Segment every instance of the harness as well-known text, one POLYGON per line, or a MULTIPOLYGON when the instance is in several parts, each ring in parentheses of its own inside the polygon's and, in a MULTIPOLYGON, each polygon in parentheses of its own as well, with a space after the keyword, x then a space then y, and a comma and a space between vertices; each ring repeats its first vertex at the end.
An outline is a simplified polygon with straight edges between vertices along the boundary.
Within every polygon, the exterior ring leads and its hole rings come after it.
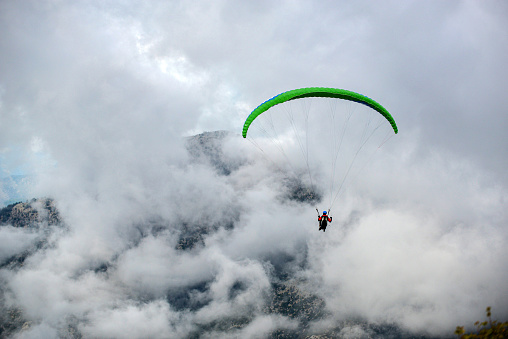
POLYGON ((326 215, 322 215, 320 218, 320 226, 325 227, 327 226, 328 220, 328 216, 326 215))

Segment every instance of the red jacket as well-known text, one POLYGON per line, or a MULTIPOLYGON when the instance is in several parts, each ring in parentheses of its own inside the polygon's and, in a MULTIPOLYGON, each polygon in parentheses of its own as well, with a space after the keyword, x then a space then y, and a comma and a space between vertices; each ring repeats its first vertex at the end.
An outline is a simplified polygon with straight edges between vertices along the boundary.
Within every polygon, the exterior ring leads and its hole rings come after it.
POLYGON ((324 217, 326 218, 328 222, 332 222, 332 218, 326 215, 321 215, 323 216, 318 216, 318 221, 321 221, 323 218, 324 217))

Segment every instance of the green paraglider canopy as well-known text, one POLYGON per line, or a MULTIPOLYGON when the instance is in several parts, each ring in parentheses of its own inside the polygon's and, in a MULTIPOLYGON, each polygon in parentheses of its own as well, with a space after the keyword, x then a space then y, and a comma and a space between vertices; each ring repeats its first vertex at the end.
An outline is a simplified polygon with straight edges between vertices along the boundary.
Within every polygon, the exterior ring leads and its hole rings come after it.
POLYGON ((272 107, 278 104, 297 99, 315 97, 322 97, 335 98, 357 102, 372 108, 384 116, 391 125, 395 133, 398 134, 398 129, 394 119, 391 115, 382 105, 370 98, 358 93, 342 89, 319 87, 311 87, 292 90, 282 93, 266 101, 253 110, 246 120, 243 127, 242 136, 246 138, 249 127, 251 124, 258 116, 272 107))

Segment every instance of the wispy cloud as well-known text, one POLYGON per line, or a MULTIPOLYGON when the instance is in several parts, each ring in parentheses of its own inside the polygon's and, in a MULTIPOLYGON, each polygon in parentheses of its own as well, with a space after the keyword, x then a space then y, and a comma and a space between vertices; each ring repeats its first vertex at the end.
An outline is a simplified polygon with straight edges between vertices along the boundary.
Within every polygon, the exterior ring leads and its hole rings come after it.
POLYGON ((320 332, 329 327, 348 336, 369 331, 353 321, 394 323, 411 331, 432 331, 433 335, 450 335, 456 326, 480 319, 489 304, 501 318, 508 314, 506 282, 507 163, 506 66, 508 54, 506 8, 504 2, 385 2, 250 2, 132 2, 125 4, 74 2, 26 1, 0 3, 0 171, 12 175, 20 165, 34 178, 33 195, 54 197, 67 230, 26 231, 2 225, 0 261, 27 249, 38 235, 47 237, 49 245, 32 253, 20 268, 1 270, 3 308, 18 308, 27 323, 22 335, 56 337, 71 329, 87 336, 125 337, 244 336, 265 336, 277 329, 295 330, 299 320, 267 309, 275 284, 287 279, 303 291, 323 300, 323 317, 308 327, 320 332), (383 151, 338 200, 333 222, 325 234, 317 232, 314 208, 283 199, 284 184, 260 152, 239 136, 244 118, 257 105, 282 91, 307 86, 328 86, 355 90, 377 99, 394 114, 401 132, 382 147, 383 151), (221 141, 223 160, 233 164, 226 176, 204 158, 195 159, 185 138, 193 133, 218 129, 234 133, 221 141))

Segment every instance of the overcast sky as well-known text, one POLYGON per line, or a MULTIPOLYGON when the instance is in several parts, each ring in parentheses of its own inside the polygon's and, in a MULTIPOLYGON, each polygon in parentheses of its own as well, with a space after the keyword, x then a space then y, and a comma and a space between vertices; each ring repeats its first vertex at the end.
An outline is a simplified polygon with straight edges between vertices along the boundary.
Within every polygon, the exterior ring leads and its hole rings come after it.
MULTIPOLYGON (((434 334, 451 334, 456 326, 480 320, 487 305, 500 317, 508 318, 508 250, 505 245, 508 237, 508 95, 508 3, 500 1, 58 1, 0 1, 0 175, 27 174, 35 178, 30 195, 54 197, 70 232, 53 234, 53 247, 32 257, 22 270, 2 273, 11 304, 21 308, 32 324, 25 336, 55 336, 71 315, 78 320, 78 329, 89 336, 123 337, 127 329, 136 336, 186 336, 199 324, 248 311, 255 319, 234 336, 247 336, 295 326, 291 319, 261 313, 260 301, 270 288, 270 270, 263 264, 267 256, 280 252, 298 256, 304 245, 308 254, 306 268, 294 274, 313 287, 311 291, 324 298, 331 317, 315 325, 316 331, 353 316, 372 322, 393 322, 413 331, 433 329, 434 334), (252 161, 225 179, 207 165, 190 165, 182 137, 206 131, 226 130, 240 134, 244 119, 257 105, 283 91, 310 86, 337 87, 363 93, 383 104, 396 119, 400 133, 388 141, 385 158, 376 159, 356 188, 345 197, 334 217, 338 224, 324 235, 315 230, 315 211, 284 205, 277 199, 277 187, 262 164, 252 161), (214 225, 236 219, 235 229, 212 234, 201 249, 183 254, 175 250, 177 228, 197 220, 214 225), (164 297, 166 290, 209 282, 206 298, 213 302, 195 312, 177 312, 164 297), (155 218, 168 227, 164 233, 140 238, 136 230, 155 218), (224 296, 235 281, 244 281, 248 288, 231 301, 224 296), (101 262, 114 267, 106 277, 92 271, 101 262), (274 226, 273 219, 283 213, 282 224, 274 226)), ((0 233, 1 259, 26 249, 37 235, 5 227, 0 233)), ((250 157, 238 138, 226 144, 230 153, 250 157)), ((0 200, 7 200, 1 186, 0 200)))

